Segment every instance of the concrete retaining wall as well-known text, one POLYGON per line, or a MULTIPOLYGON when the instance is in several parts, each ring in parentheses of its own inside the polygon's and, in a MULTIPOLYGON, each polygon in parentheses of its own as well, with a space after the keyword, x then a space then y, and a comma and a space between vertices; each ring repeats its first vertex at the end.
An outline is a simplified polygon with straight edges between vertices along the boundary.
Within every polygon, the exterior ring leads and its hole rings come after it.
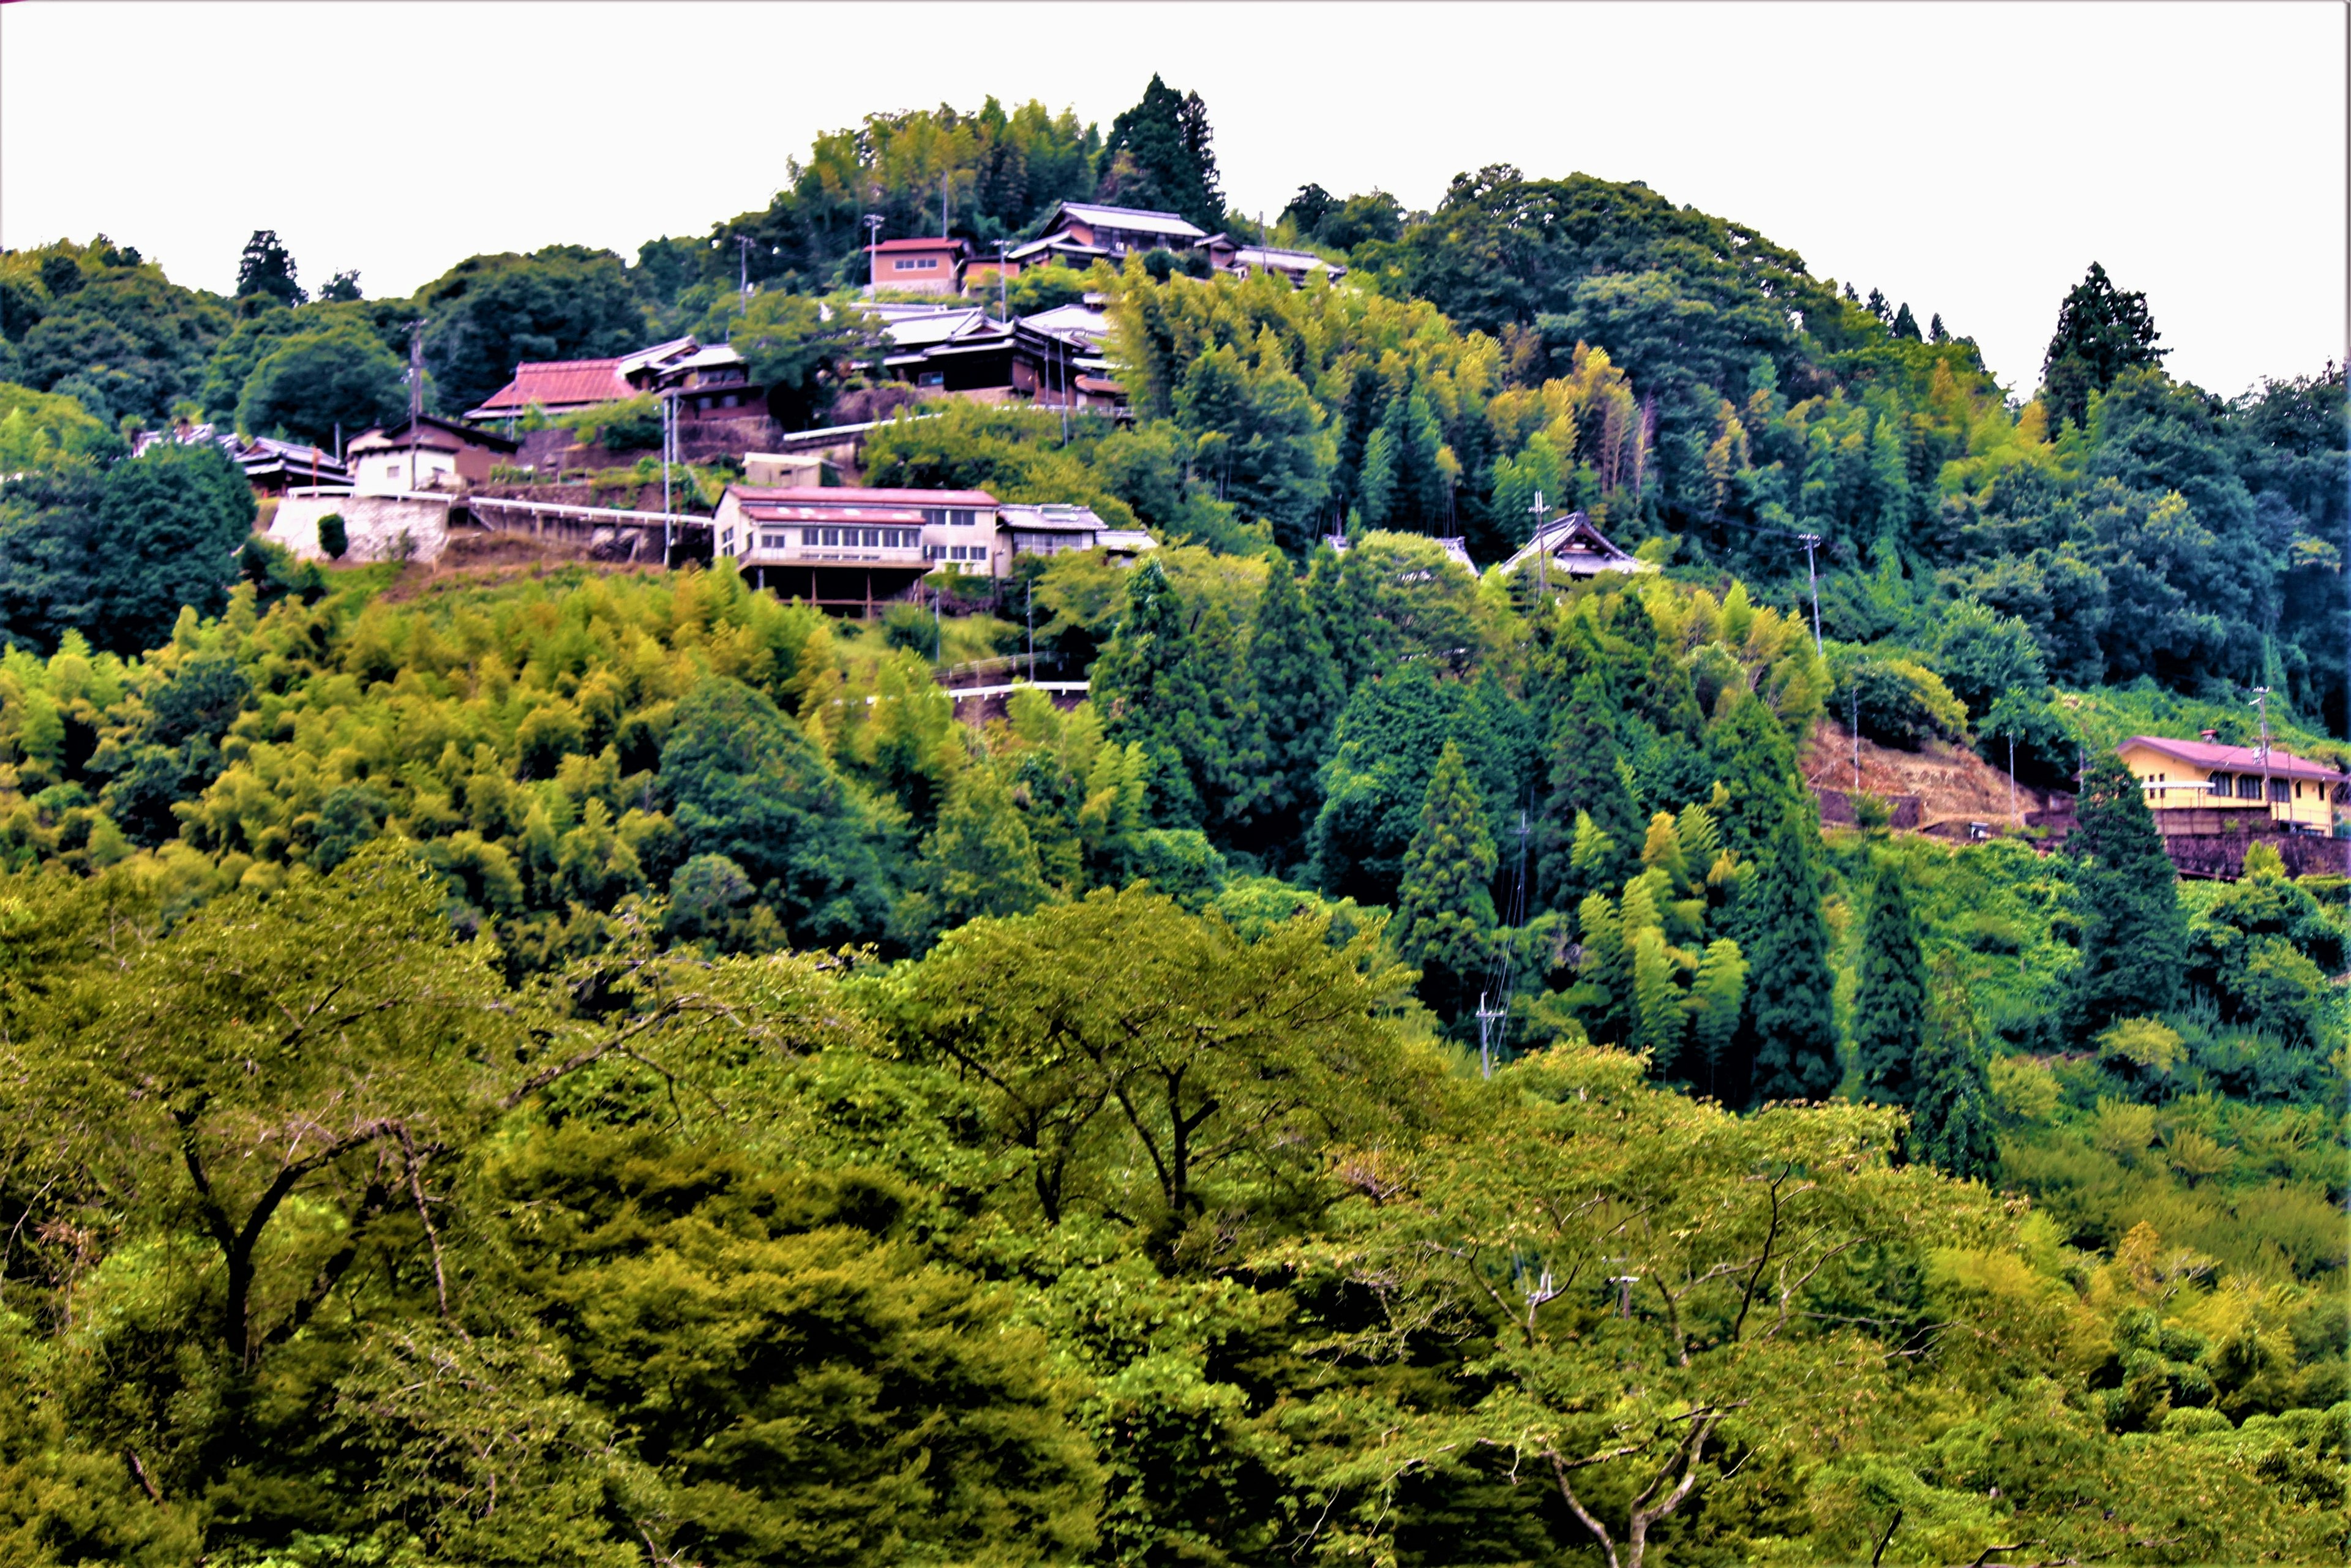
POLYGON ((338 512, 343 518, 350 545, 341 559, 352 563, 402 559, 436 561, 448 544, 450 497, 412 494, 390 496, 287 496, 280 501, 268 525, 267 536, 302 559, 323 559, 317 528, 320 518, 338 512))

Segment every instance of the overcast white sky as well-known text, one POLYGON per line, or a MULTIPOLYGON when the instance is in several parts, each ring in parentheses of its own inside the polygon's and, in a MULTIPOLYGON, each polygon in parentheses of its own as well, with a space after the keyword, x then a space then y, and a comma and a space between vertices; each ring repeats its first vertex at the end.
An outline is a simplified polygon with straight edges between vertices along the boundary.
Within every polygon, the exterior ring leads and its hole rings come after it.
POLYGON ((2030 390, 2062 296, 2094 257, 2148 300, 2177 373, 2222 393, 2343 357, 2346 322, 2346 8, 2339 4, 1450 5, 105 5, 33 2, 0 6, 0 246, 103 232, 162 262, 176 280, 225 292, 249 231, 275 227, 311 284, 354 266, 368 294, 405 294, 467 255, 577 241, 620 251, 762 205, 816 132, 880 110, 1035 97, 1106 125, 1155 71, 1207 100, 1228 198, 1272 214, 1308 180, 1342 194, 1379 185, 1415 207, 1433 204, 1455 172, 1508 161, 1531 172, 1643 180, 1673 200, 1743 221, 1803 255, 1815 274, 1876 287, 1977 339, 2002 381, 2030 390))

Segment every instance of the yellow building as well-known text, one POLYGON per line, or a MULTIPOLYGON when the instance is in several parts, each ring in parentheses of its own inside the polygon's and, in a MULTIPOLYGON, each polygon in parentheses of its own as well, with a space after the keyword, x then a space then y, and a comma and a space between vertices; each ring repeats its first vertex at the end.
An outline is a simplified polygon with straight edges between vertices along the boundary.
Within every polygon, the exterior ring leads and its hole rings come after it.
POLYGON ((2280 831, 2324 835, 2331 833, 2335 809, 2344 803, 2351 776, 2280 749, 2223 745, 2208 738, 2192 742, 2141 735, 2123 741, 2116 748, 2118 757, 2139 780, 2160 829, 2168 832, 2280 831))

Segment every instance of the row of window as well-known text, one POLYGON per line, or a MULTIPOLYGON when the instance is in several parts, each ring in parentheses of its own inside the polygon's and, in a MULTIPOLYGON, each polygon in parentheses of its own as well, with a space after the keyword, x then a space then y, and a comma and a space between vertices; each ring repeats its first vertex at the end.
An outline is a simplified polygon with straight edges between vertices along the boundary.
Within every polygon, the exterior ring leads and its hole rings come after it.
POLYGON ((976 525, 977 511, 967 508, 925 508, 923 513, 925 523, 932 526, 972 527, 976 525))
MULTIPOLYGON (((920 530, 909 528, 799 528, 800 548, 854 548, 912 549, 920 543, 920 530)), ((759 549, 770 550, 789 549, 793 545, 792 529, 759 533, 759 549)))
POLYGON ((915 270, 934 271, 939 269, 940 262, 935 256, 917 258, 893 258, 893 269, 898 271, 915 270))
MULTIPOLYGON (((2231 775, 2225 773, 2215 773, 2210 777, 2210 788, 2212 794, 2249 800, 2262 800, 2263 795, 2263 778, 2256 774, 2231 775)), ((2268 800, 2276 802, 2284 802, 2299 797, 2299 786, 2284 779, 2272 778, 2268 781, 2268 800)))
POLYGON ((986 546, 925 546, 924 559, 962 561, 981 561, 988 559, 986 546))

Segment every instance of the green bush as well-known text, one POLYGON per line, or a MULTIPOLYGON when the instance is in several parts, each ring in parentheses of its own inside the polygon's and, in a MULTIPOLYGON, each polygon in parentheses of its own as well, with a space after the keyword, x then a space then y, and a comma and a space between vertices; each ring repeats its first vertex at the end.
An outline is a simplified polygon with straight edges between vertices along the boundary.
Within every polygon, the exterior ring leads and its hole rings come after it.
POLYGON ((1914 751, 1931 739, 1961 739, 1967 732, 1968 713, 1939 675, 1912 659, 1841 646, 1829 654, 1834 685, 1826 706, 1830 716, 1845 723, 1857 722, 1860 733, 1880 744, 1914 751))
POLYGON ((329 513, 319 518, 318 525, 318 539, 321 551, 331 559, 341 559, 348 551, 350 540, 346 522, 340 513, 329 513))

